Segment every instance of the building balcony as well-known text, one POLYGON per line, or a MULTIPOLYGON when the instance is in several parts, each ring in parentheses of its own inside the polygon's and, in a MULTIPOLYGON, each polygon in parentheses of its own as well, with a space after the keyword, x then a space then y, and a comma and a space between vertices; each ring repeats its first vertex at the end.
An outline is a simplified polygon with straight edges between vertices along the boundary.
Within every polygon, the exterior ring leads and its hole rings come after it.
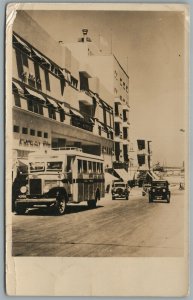
POLYGON ((93 100, 92 96, 89 95, 88 92, 84 91, 80 91, 78 94, 78 100, 85 104, 86 105, 92 106, 93 104, 93 100))
POLYGON ((122 104, 122 103, 119 97, 115 97, 114 100, 115 103, 122 104))
POLYGON ((123 127, 129 127, 130 123, 128 120, 123 120, 123 127))
POLYGON ((122 114, 116 114, 114 117, 114 122, 121 123, 122 123, 122 114))
POLYGON ((123 110, 125 110, 129 111, 130 107, 128 104, 124 104, 122 107, 123 110))

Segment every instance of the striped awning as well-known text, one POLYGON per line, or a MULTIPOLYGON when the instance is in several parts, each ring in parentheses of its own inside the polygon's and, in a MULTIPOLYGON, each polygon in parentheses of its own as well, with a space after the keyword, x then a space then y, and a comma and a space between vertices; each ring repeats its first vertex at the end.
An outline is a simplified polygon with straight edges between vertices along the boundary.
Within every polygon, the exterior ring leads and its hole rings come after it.
POLYGON ((31 50, 24 41, 22 41, 19 37, 14 34, 13 35, 13 42, 14 44, 22 46, 22 48, 28 52, 29 54, 31 51, 31 50))
POLYGON ((51 99, 47 97, 46 99, 47 99, 50 104, 56 108, 58 108, 58 105, 55 100, 51 99))
POLYGON ((35 98, 44 102, 46 102, 46 100, 43 95, 40 94, 36 92, 35 91, 25 87, 25 94, 28 96, 33 96, 35 98))
POLYGON ((23 90, 19 83, 13 81, 12 83, 12 87, 15 89, 17 89, 17 91, 21 90, 22 91, 23 90))
POLYGON ((80 113, 77 111, 73 109, 70 109, 70 111, 72 114, 84 119, 84 116, 80 113))

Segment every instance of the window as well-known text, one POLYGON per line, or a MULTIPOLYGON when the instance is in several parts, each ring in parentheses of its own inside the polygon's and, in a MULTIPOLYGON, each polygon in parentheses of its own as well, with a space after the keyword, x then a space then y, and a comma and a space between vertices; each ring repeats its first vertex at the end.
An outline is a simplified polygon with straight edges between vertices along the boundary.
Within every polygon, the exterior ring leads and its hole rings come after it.
POLYGON ((45 75, 46 89, 48 91, 50 91, 50 86, 49 73, 47 70, 44 70, 45 75))
POLYGON ((125 82, 123 82, 123 89, 125 89, 125 82))
POLYGON ((96 172, 96 162, 93 162, 93 172, 96 172))
POLYGON ((83 160, 83 173, 87 173, 87 161, 83 160))
POLYGON ((79 160, 78 158, 78 172, 79 174, 82 173, 82 160, 79 160))
POLYGON ((35 136, 35 130, 34 129, 30 129, 30 135, 35 136))
POLYGON ((41 91, 41 86, 40 71, 39 66, 37 62, 34 62, 34 66, 35 74, 36 85, 37 89, 40 89, 41 91))
POLYGON ((126 91, 128 94, 128 86, 126 86, 126 91))
POLYGON ((14 94, 15 106, 20 107, 21 107, 21 103, 20 96, 16 94, 14 94))
POLYGON ((44 138, 48 138, 48 133, 46 132, 44 132, 44 138))
POLYGON ((22 134, 28 134, 28 128, 23 127, 22 130, 22 134))
POLYGON ((40 101, 36 101, 34 100, 28 99, 28 110, 33 112, 36 113, 43 115, 43 107, 41 103, 38 102, 40 101))
POLYGON ((21 54, 23 66, 27 67, 28 68, 29 67, 28 62, 28 56, 24 53, 22 52, 21 54))
POLYGON ((15 125, 13 127, 13 132, 19 133, 20 129, 19 126, 15 125))
POLYGON ((122 86, 122 78, 120 78, 120 86, 122 86))
POLYGON ((90 160, 88 163, 88 168, 90 174, 92 171, 92 162, 90 160))
POLYGON ((103 107, 103 120, 104 124, 107 124, 106 111, 105 107, 104 109, 103 107))
POLYGON ((97 163, 97 173, 100 173, 101 172, 100 167, 100 163, 97 163))
POLYGON ((37 131, 37 135, 38 137, 42 137, 42 131, 37 131))
POLYGON ((56 113, 54 108, 50 106, 49 108, 48 106, 48 110, 49 118, 50 118, 55 120, 56 118, 56 113))
POLYGON ((101 126, 98 126, 99 135, 101 136, 101 126))

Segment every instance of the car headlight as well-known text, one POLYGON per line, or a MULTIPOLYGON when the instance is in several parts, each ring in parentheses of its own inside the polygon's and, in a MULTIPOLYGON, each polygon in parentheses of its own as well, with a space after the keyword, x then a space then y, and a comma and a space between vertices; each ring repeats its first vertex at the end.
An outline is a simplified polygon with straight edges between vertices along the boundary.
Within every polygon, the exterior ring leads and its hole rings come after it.
POLYGON ((152 192, 155 192, 155 189, 152 189, 152 192))
POLYGON ((163 192, 166 192, 166 189, 163 189, 163 192))
POLYGON ((22 194, 26 193, 27 189, 27 187, 26 186, 22 186, 20 189, 20 191, 22 194))
POLYGON ((49 192, 50 189, 49 186, 44 186, 43 191, 45 193, 49 192))

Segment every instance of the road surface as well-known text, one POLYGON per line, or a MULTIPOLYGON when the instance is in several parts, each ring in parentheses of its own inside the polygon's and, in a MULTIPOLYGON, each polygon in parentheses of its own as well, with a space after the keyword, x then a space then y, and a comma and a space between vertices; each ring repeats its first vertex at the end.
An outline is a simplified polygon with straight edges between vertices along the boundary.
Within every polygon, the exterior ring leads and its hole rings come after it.
POLYGON ((149 203, 147 197, 141 197, 141 189, 137 188, 132 190, 129 200, 111 200, 111 195, 107 195, 104 199, 100 200, 97 209, 88 209, 87 204, 75 205, 70 205, 66 214, 62 216, 54 216, 46 210, 32 209, 22 216, 13 214, 13 245, 12 249, 13 256, 45 256, 80 257, 152 257, 183 256, 184 224, 184 192, 177 189, 172 190, 171 200, 170 204, 158 202, 154 203, 149 203))

